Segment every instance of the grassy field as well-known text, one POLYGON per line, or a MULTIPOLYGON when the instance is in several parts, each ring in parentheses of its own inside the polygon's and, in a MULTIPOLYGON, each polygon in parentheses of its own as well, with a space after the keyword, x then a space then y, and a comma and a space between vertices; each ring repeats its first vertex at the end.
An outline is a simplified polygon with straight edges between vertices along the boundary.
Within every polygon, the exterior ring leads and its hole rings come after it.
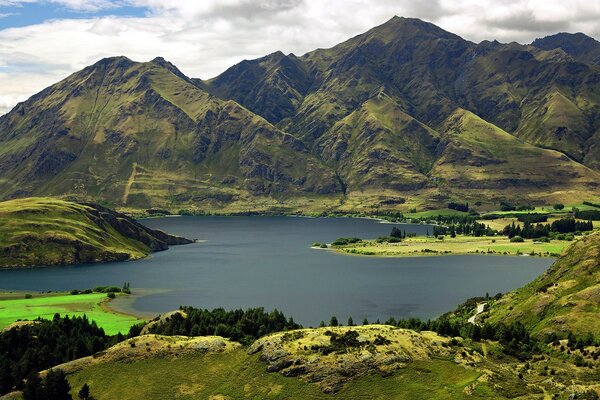
POLYGON ((5 292, 0 298, 0 330, 19 320, 33 320, 39 317, 46 319, 51 319, 55 313, 72 316, 81 316, 86 315, 89 319, 94 321, 110 335, 120 332, 126 334, 132 325, 141 322, 135 317, 113 312, 106 306, 109 299, 106 293, 97 293, 74 295, 63 293, 39 294, 32 293, 32 298, 25 298, 25 293, 14 294, 5 292))
POLYGON ((555 240, 548 243, 536 243, 532 240, 526 240, 521 243, 511 243, 507 237, 477 237, 460 235, 455 238, 446 237, 442 240, 429 237, 406 238, 402 243, 380 243, 370 240, 344 246, 331 247, 337 252, 347 254, 382 256, 426 256, 456 254, 484 254, 517 255, 534 253, 538 256, 550 256, 559 254, 572 242, 555 240))

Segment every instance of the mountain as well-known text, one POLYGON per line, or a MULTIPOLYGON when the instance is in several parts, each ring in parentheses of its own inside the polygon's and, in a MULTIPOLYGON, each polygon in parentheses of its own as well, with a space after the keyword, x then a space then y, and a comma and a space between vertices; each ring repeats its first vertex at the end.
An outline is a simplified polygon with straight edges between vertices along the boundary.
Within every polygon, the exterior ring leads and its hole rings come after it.
POLYGON ((302 142, 277 128, 233 101, 223 101, 203 91, 168 62, 159 58, 147 63, 137 63, 123 57, 102 60, 33 96, 0 119, 0 170, 4 179, 0 184, 0 195, 5 198, 18 196, 71 194, 83 198, 98 199, 123 206, 144 207, 171 204, 234 202, 241 198, 269 195, 294 195, 335 193, 341 191, 336 175, 305 148, 302 142))
POLYGON ((434 25, 415 19, 395 17, 386 23, 330 49, 320 49, 299 57, 278 53, 256 60, 242 62, 215 78, 202 83, 204 88, 217 96, 237 101, 299 138, 335 170, 351 193, 371 191, 379 195, 384 188, 402 192, 419 190, 430 198, 461 197, 481 198, 483 189, 518 188, 538 200, 554 192, 576 192, 584 196, 594 196, 600 165, 599 140, 600 69, 567 58, 558 61, 538 49, 513 43, 505 45, 497 42, 471 43, 434 25), (277 100, 268 102, 269 113, 264 113, 265 99, 283 98, 294 99, 284 105, 285 113, 272 116, 277 100), (465 121, 465 114, 469 123, 477 121, 476 127, 466 129, 472 135, 457 135, 455 121, 465 121), (498 146, 496 134, 501 137, 502 149, 498 146), (454 183, 461 183, 460 191, 455 190, 454 183), (447 171, 457 176, 448 180, 447 171), (561 154, 543 149, 557 149, 561 154))
POLYGON ((0 202, 0 225, 2 229, 0 236, 0 268, 30 267, 44 265, 58 265, 129 260, 143 258, 153 251, 166 250, 169 245, 188 244, 190 240, 147 228, 129 217, 96 204, 84 204, 46 198, 30 198, 0 202))
POLYGON ((590 64, 600 65, 600 42, 582 33, 564 33, 564 32, 534 40, 531 45, 539 49, 546 50, 552 50, 559 49, 576 59, 582 62, 590 64))
POLYGON ((597 317, 600 309, 600 233, 595 233, 574 242, 545 273, 524 287, 508 294, 490 306, 488 321, 492 323, 502 321, 508 322, 519 321, 526 325, 531 332, 540 336, 554 332, 564 337, 567 332, 572 332, 578 337, 583 337, 589 333, 596 335, 600 330, 600 322, 597 317))
POLYGON ((497 204, 501 199, 524 203, 572 203, 598 198, 600 184, 600 67, 574 59, 562 50, 493 42, 472 43, 429 23, 416 19, 395 17, 383 24, 329 49, 318 49, 301 56, 277 52, 255 60, 245 60, 210 80, 190 79, 162 58, 139 64, 123 57, 105 59, 44 90, 0 118, 0 198, 34 195, 62 195, 101 200, 120 207, 198 208, 220 212, 275 211, 320 212, 324 210, 369 211, 376 207, 438 207, 452 200, 497 204))

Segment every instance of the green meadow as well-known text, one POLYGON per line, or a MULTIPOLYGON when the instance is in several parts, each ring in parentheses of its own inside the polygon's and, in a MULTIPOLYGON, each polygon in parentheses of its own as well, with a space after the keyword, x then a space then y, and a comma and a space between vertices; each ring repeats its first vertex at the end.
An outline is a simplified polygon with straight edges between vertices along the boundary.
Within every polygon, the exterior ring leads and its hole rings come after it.
POLYGON ((32 320, 39 318, 52 319, 57 312, 62 316, 81 316, 85 315, 91 320, 104 329, 107 334, 112 335, 119 332, 126 334, 131 326, 142 321, 135 317, 111 311, 107 306, 109 299, 106 293, 97 293, 73 295, 67 293, 49 294, 41 294, 31 293, 32 298, 25 298, 26 292, 17 294, 12 293, 0 295, 0 330, 17 321, 32 320))

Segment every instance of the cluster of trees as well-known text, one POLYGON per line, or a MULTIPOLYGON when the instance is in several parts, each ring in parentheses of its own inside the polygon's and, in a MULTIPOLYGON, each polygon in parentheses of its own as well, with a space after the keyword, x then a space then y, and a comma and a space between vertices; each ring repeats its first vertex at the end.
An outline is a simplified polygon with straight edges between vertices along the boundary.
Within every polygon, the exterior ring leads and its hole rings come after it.
POLYGON ((467 203, 460 203, 450 202, 447 207, 450 209, 457 210, 455 211, 468 212, 469 210, 469 204, 467 203))
POLYGON ((56 400, 72 400, 70 393, 71 388, 63 371, 59 369, 51 369, 42 380, 37 372, 32 372, 28 377, 25 385, 23 389, 23 400, 45 400, 49 399, 56 400))
POLYGON ((466 222, 451 223, 446 226, 434 226, 433 233, 434 236, 447 235, 454 237, 458 234, 471 235, 476 237, 487 236, 492 236, 498 233, 496 230, 492 229, 487 225, 474 220, 466 222))
POLYGON ((287 319, 283 313, 277 310, 265 312, 264 308, 253 308, 246 310, 237 309, 229 311, 219 308, 213 310, 201 309, 190 307, 184 307, 180 309, 187 315, 186 319, 181 314, 175 314, 163 322, 152 326, 149 331, 154 334, 196 336, 213 335, 226 337, 246 345, 250 344, 258 338, 271 333, 302 328, 299 324, 295 323, 292 318, 287 319))
POLYGON ((534 210, 535 208, 534 206, 529 204, 525 205, 513 205, 507 202, 502 202, 501 201, 500 206, 501 211, 523 211, 534 210))
POLYGON ((81 294, 102 293, 108 293, 106 294, 123 292, 124 293, 131 293, 130 286, 129 282, 125 282, 121 288, 114 286, 97 286, 92 289, 90 288, 82 290, 76 289, 71 290, 70 294, 75 295, 81 294))
POLYGON ((576 232, 589 231, 593 229, 592 221, 578 221, 573 218, 564 218, 553 222, 550 224, 534 224, 528 221, 525 222, 522 228, 514 223, 508 225, 502 230, 502 234, 511 238, 515 237, 530 238, 536 238, 551 237, 555 234, 574 233, 576 232))
POLYGON ((342 246, 350 244, 358 243, 362 241, 362 239, 355 237, 351 237, 347 238, 339 238, 332 242, 332 246, 342 246))
POLYGON ((537 223, 543 222, 547 222, 548 218, 547 214, 532 213, 528 213, 526 214, 518 214, 517 217, 518 221, 522 222, 537 223))
POLYGON ((23 381, 32 374, 65 362, 93 354, 104 349, 117 342, 123 340, 123 336, 108 337, 103 330, 97 326, 95 322, 91 322, 85 317, 62 318, 57 313, 52 320, 42 320, 16 329, 12 329, 0 334, 0 396, 14 389, 23 389, 23 381))

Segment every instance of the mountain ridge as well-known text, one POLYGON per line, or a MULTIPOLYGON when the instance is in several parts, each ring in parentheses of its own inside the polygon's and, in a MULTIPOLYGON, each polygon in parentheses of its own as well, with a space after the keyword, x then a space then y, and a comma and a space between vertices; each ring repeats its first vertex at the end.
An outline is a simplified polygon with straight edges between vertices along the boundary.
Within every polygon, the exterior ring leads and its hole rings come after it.
POLYGON ((516 196, 520 202, 548 203, 570 199, 591 200, 598 196, 600 172, 600 114, 600 68, 574 60, 564 52, 511 43, 469 42, 432 24, 417 19, 394 17, 390 21, 328 49, 318 49, 300 56, 276 52, 255 60, 245 60, 207 82, 185 76, 176 66, 159 56, 148 63, 136 63, 123 56, 104 59, 29 98, 0 119, 0 171, 6 178, 0 181, 0 198, 36 195, 68 195, 86 199, 97 198, 120 207, 195 207, 235 211, 248 210, 367 210, 391 197, 407 199, 405 206, 434 206, 455 199, 497 203, 500 199, 516 196), (523 160, 537 160, 524 167, 523 160))

